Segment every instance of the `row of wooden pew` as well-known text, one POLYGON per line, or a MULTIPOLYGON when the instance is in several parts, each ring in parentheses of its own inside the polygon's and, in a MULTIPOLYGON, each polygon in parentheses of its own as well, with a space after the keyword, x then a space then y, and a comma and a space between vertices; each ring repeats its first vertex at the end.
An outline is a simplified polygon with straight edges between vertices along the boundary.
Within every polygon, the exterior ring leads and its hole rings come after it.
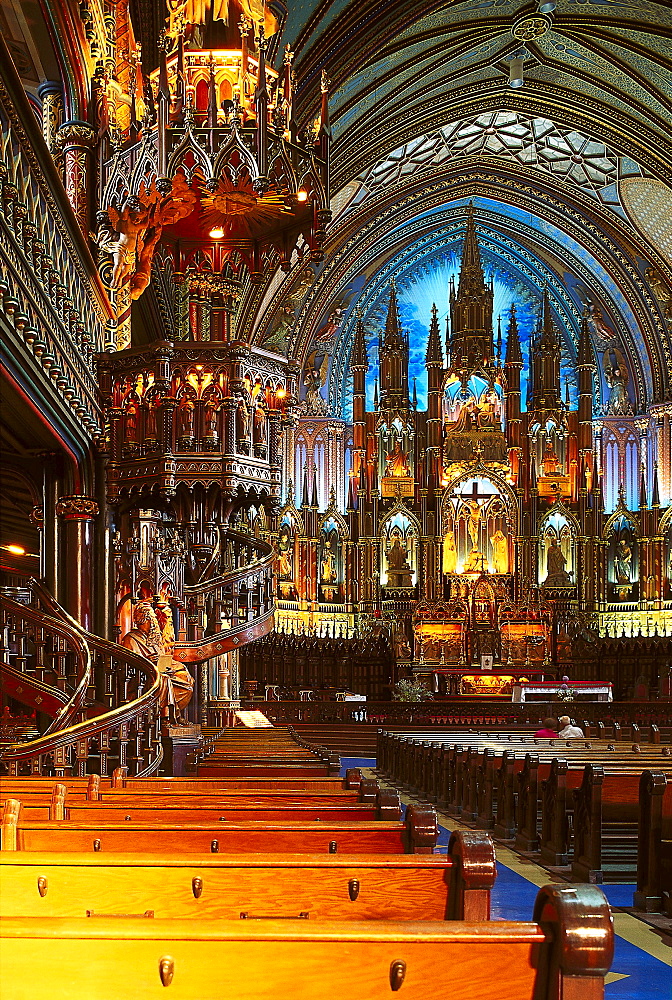
POLYGON ((290 751, 288 769, 282 769, 282 737, 221 739, 203 770, 216 772, 189 779, 127 779, 122 771, 109 778, 0 779, 3 816, 0 865, 0 967, 15 1000, 82 996, 96 1000, 173 996, 182 1000, 248 999, 311 1000, 341 993, 357 1000, 376 1000, 398 991, 411 1000, 491 997, 495 979, 498 1000, 600 1000, 614 949, 610 908, 597 888, 586 885, 548 886, 540 890, 531 922, 490 921, 490 896, 496 873, 493 844, 488 832, 476 830, 453 834, 446 855, 434 853, 439 828, 433 808, 408 807, 402 821, 397 793, 384 792, 354 768, 342 780, 328 774, 333 765, 290 751), (350 811, 337 821, 329 818, 329 809, 350 811), (262 818, 273 808, 286 810, 284 817, 262 818), (30 816, 42 809, 48 818, 30 816))
POLYGON ((668 773, 647 770, 642 773, 640 781, 640 805, 638 842, 637 890, 634 897, 634 906, 652 912, 663 912, 672 917, 672 776, 668 773))
POLYGON ((513 731, 495 736, 490 733, 389 733, 379 732, 377 769, 428 802, 433 802, 468 825, 492 831, 497 838, 510 841, 522 852, 539 853, 542 864, 561 867, 571 864, 572 879, 597 883, 605 880, 634 881, 638 865, 641 775, 653 768, 672 778, 672 757, 668 746, 581 740, 532 739, 528 733, 513 731))

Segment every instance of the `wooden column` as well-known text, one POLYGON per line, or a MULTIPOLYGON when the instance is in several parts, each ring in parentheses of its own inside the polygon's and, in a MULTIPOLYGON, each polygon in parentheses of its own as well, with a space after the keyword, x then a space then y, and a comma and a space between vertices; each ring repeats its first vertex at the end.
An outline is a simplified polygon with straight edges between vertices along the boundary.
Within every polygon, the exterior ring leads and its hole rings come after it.
POLYGON ((75 495, 60 498, 56 505, 56 512, 62 522, 62 526, 59 550, 59 561, 63 586, 64 603, 67 611, 87 630, 92 629, 92 601, 91 597, 93 554, 93 520, 99 513, 98 503, 86 496, 75 495))

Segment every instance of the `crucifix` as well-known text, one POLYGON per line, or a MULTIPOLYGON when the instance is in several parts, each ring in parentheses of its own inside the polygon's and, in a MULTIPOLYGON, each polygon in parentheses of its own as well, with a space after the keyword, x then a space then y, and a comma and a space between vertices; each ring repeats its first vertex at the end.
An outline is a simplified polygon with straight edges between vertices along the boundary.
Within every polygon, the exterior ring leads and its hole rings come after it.
POLYGON ((498 494, 494 493, 487 494, 478 492, 478 480, 474 478, 471 494, 462 497, 462 501, 468 512, 467 521, 467 528, 472 546, 472 551, 478 550, 479 544, 480 527, 483 520, 482 511, 487 501, 498 494))

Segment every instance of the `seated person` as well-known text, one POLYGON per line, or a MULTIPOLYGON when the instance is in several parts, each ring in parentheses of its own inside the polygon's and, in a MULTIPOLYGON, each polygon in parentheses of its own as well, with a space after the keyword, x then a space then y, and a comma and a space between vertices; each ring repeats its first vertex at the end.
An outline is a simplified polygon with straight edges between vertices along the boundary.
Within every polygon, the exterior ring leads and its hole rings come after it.
POLYGON ((566 716, 561 716, 558 721, 559 725, 562 727, 558 735, 561 738, 584 738, 584 733, 577 725, 572 725, 570 717, 566 716))
POLYGON ((550 738, 558 738, 559 735, 558 730, 558 720, 552 717, 544 718, 542 728, 535 732, 534 737, 550 738))

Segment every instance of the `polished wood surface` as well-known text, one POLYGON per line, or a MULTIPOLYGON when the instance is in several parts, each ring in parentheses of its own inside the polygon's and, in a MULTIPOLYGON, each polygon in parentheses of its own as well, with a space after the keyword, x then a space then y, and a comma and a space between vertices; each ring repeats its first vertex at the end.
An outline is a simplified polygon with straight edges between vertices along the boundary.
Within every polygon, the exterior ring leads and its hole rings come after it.
MULTIPOLYGON (((312 919, 442 920, 461 912, 465 904, 460 861, 445 856, 317 855, 254 856, 222 855, 174 858, 125 854, 122 858, 95 854, 45 854, 37 858, 30 852, 0 854, 0 916, 86 916, 89 910, 97 915, 152 911, 157 918, 180 917, 239 919, 244 912, 251 917, 295 917, 304 912, 312 919)), ((493 851, 490 885, 495 878, 493 851)))

